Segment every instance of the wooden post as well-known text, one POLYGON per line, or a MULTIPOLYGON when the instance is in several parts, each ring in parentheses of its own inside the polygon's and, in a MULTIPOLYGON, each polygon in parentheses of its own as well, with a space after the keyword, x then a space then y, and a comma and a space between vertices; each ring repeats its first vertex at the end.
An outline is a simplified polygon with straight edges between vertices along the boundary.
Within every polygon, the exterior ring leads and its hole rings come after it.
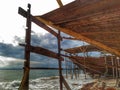
MULTIPOLYGON (((86 54, 85 56, 86 52, 84 51, 83 50, 84 58, 84 65, 86 66, 86 54)), ((87 78, 86 71, 86 67, 84 69, 85 76, 85 80, 87 78)))
POLYGON ((106 70, 104 74, 106 76, 108 72, 107 60, 107 56, 105 55, 104 59, 105 57, 105 66, 106 70))
MULTIPOLYGON (((115 68, 114 67, 112 68, 113 74, 113 78, 115 78, 115 74, 114 71, 115 73, 115 68)), ((114 59, 112 55, 111 59, 112 63, 112 66, 114 66, 114 59)))
POLYGON ((30 49, 31 35, 31 21, 30 14, 31 10, 30 12, 31 8, 31 6, 32 5, 28 4, 27 17, 26 27, 27 27, 26 31, 25 44, 26 42, 25 49, 25 56, 24 69, 24 77, 23 75, 22 81, 18 90, 29 90, 29 76, 30 62, 30 49))
MULTIPOLYGON (((66 59, 66 56, 65 58, 64 61, 65 59, 65 63, 66 73, 66 78, 68 78, 68 63, 66 59)), ((65 55, 67 54, 66 52, 65 55)))
POLYGON ((61 69, 62 67, 61 63, 62 65, 62 63, 60 59, 61 51, 61 41, 60 36, 61 34, 59 29, 58 32, 58 38, 57 36, 58 42, 58 58, 59 70, 59 76, 60 80, 59 78, 60 84, 60 90, 63 90, 62 81, 62 69, 61 69))
POLYGON ((62 1, 60 0, 56 0, 60 7, 64 6, 63 5, 62 1))
POLYGON ((115 59, 116 63, 115 61, 116 67, 116 85, 117 87, 119 82, 118 73, 118 61, 119 57, 116 57, 116 61, 115 59))
POLYGON ((62 75, 63 84, 65 85, 65 86, 67 90, 71 90, 70 86, 68 84, 62 75))
POLYGON ((70 67, 71 71, 70 69, 71 73, 71 79, 73 79, 73 63, 71 61, 70 64, 71 62, 70 67))
POLYGON ((26 36, 25 40, 26 44, 25 49, 25 58, 26 62, 25 60, 25 64, 24 68, 25 67, 24 71, 25 73, 28 69, 27 78, 25 84, 23 88, 25 89, 23 90, 29 90, 29 75, 30 61, 30 48, 29 50, 31 39, 31 25, 30 12, 31 6, 32 5, 28 4, 28 8, 27 17, 27 26, 26 24, 27 27, 26 32, 26 36))
POLYGON ((77 79, 77 68, 75 64, 74 65, 74 69, 75 79, 77 79))
POLYGON ((119 74, 118 72, 118 77, 120 77, 120 67, 119 69, 120 63, 120 58, 118 58, 118 70, 119 74))

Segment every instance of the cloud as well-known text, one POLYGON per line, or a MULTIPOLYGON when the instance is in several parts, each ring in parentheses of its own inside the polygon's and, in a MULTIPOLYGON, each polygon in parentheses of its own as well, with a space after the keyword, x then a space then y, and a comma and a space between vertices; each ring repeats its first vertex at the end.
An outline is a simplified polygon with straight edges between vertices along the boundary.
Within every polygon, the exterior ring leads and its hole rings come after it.
MULTIPOLYGON (((57 47, 58 47, 57 43, 57 39, 52 35, 49 33, 43 34, 45 35, 41 34, 36 34, 33 32, 32 31, 32 35, 31 44, 34 46, 39 46, 50 50, 56 52, 58 52, 57 47)), ((13 62, 12 61, 8 63, 11 63, 11 62, 17 65, 19 66, 19 62, 20 63, 18 59, 20 59, 21 62, 24 58, 24 47, 22 47, 18 45, 14 46, 15 45, 11 44, 0 43, 0 56, 9 57, 16 58, 16 60, 14 61, 13 59, 13 62), (15 61, 16 61, 18 62, 16 63, 15 61)), ((50 67, 55 66, 53 67, 57 67, 57 62, 58 64, 57 60, 41 55, 33 53, 31 53, 31 61, 35 61, 40 62, 37 66, 41 66, 43 67, 48 65, 48 63, 50 67)), ((61 46, 61 48, 66 49, 64 48, 69 48, 77 46, 81 44, 81 42, 74 41, 68 40, 63 40, 61 43, 62 48, 61 46)), ((24 39, 20 37, 15 36, 14 41, 14 42, 23 43, 24 43, 24 39)), ((20 65, 21 67, 21 64, 20 65)))
MULTIPOLYGON (((0 69, 5 68, 9 69, 13 68, 17 68, 15 69, 20 68, 22 69, 24 65, 24 61, 26 60, 22 59, 18 59, 9 57, 6 57, 0 56, 0 69)), ((42 63, 35 61, 31 61, 30 64, 32 67, 40 65, 42 63)))

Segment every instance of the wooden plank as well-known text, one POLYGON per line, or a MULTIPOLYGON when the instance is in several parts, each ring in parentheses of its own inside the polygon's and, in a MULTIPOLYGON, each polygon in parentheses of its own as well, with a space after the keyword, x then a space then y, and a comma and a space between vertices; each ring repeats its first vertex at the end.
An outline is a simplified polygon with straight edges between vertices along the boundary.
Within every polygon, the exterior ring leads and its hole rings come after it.
POLYGON ((96 51, 100 51, 102 50, 91 45, 83 45, 85 46, 81 46, 72 48, 65 49, 64 51, 70 53, 78 53, 89 52, 96 51), (83 50, 84 50, 84 51, 83 52, 83 50))
POLYGON ((62 7, 63 5, 62 1, 60 0, 56 0, 59 6, 62 7))
POLYGON ((66 81, 62 75, 62 81, 65 86, 67 90, 72 90, 66 81))
MULTIPOLYGON (((83 60, 81 60, 78 58, 74 56, 75 57, 69 57, 71 61, 72 61, 78 65, 78 66, 82 66, 81 65, 85 67, 86 68, 90 69, 88 68, 90 68, 94 70, 105 69, 106 67, 105 68, 105 63, 101 63, 101 66, 97 65, 99 64, 92 63, 89 58, 86 58, 86 61, 85 62, 86 62, 84 66, 84 59, 83 57, 83 60)), ((112 68, 119 68, 120 70, 120 66, 116 67, 118 66, 114 65, 107 64, 107 67, 112 70, 112 68)), ((95 57, 94 59, 90 59, 94 62, 95 61, 95 57)), ((101 60, 102 60, 102 59, 101 58, 101 60)), ((99 59, 99 61, 100 61, 100 60, 99 59)), ((99 63, 99 62, 98 61, 98 63, 99 63)))
MULTIPOLYGON (((39 26, 46 30, 50 33, 56 37, 58 37, 58 34, 46 25, 35 18, 34 16, 30 15, 31 19, 31 21, 38 25, 39 26)), ((27 12, 23 9, 20 7, 19 8, 18 13, 24 17, 26 18, 27 16, 27 12)), ((60 38, 61 38, 61 37, 60 36, 60 38)))
POLYGON ((31 41, 31 19, 30 15, 31 11, 31 6, 32 5, 28 4, 27 14, 26 17, 27 15, 26 19, 27 17, 26 22, 26 27, 27 27, 26 31, 25 35, 26 33, 25 38, 25 44, 26 42, 25 50, 25 54, 24 59, 25 57, 24 67, 25 67, 24 71, 24 75, 21 83, 20 88, 23 88, 20 90, 29 90, 29 78, 30 74, 29 76, 30 70, 29 71, 30 63, 30 50, 29 49, 31 41))
MULTIPOLYGON (((58 59, 58 54, 56 53, 41 47, 36 47, 38 46, 34 47, 36 46, 30 46, 29 49, 31 52, 43 55, 53 58, 58 59)), ((60 59, 61 60, 63 61, 64 60, 61 56, 60 59)), ((25 44, 20 44, 21 46, 25 46, 25 44)))
MULTIPOLYGON (((62 69, 62 63, 60 59, 61 55, 61 41, 59 37, 57 39, 58 48, 57 46, 58 50, 58 60, 59 72, 59 80, 60 86, 60 90, 63 90, 62 77, 62 72, 61 67, 62 69)), ((59 29, 58 32, 59 36, 61 36, 61 33, 59 29)))
POLYGON ((109 52, 118 56, 120 56, 120 52, 114 49, 113 49, 109 46, 105 45, 102 43, 96 41, 92 39, 88 38, 84 36, 79 33, 77 33, 69 29, 64 28, 57 26, 59 25, 53 25, 55 24, 50 21, 44 19, 39 16, 40 17, 36 17, 38 20, 54 28, 56 28, 56 29, 61 31, 67 34, 79 39, 93 45, 104 50, 109 52))
POLYGON ((28 88, 25 83, 26 83, 27 80, 29 75, 29 69, 26 69, 24 73, 24 75, 22 79, 21 83, 18 90, 28 90, 28 88))
POLYGON ((74 2, 62 7, 62 8, 55 10, 42 16, 44 19, 47 19, 52 21, 56 23, 57 22, 62 22, 62 24, 65 20, 65 22, 76 19, 77 17, 81 17, 95 13, 100 12, 106 11, 112 9, 112 8, 116 8, 120 7, 120 1, 118 0, 87 0, 87 1, 85 0, 85 4, 81 3, 82 2, 84 1, 82 0, 78 0, 80 1, 74 1, 74 2), (89 4, 86 4, 87 3, 89 4))
POLYGON ((91 66, 89 65, 90 66, 82 64, 77 60, 75 60, 69 59, 74 63, 78 65, 78 66, 83 68, 84 70, 86 68, 87 69, 100 74, 103 74, 103 72, 101 72, 95 69, 95 66, 91 65, 93 68, 89 67, 91 66))
POLYGON ((38 69, 39 70, 59 70, 59 68, 53 68, 49 67, 51 68, 45 67, 30 67, 30 69, 34 70, 38 69))
POLYGON ((64 39, 75 40, 79 40, 79 39, 71 37, 61 37, 64 39))
POLYGON ((113 31, 115 32, 108 30, 110 31, 104 31, 106 32, 102 31, 104 32, 98 30, 98 32, 88 32, 84 33, 86 32, 80 34, 85 35, 95 35, 96 34, 97 35, 102 34, 106 35, 111 34, 120 34, 120 31, 117 32, 113 31))

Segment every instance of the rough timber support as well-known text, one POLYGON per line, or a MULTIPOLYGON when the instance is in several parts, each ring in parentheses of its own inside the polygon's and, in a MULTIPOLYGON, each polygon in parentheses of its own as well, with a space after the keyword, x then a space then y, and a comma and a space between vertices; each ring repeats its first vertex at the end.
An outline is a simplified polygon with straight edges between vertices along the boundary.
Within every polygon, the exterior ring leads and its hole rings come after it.
POLYGON ((28 4, 27 17, 26 27, 27 26, 26 32, 26 36, 25 40, 26 44, 25 49, 25 58, 26 62, 25 60, 24 65, 25 70, 24 68, 24 74, 21 84, 19 88, 19 90, 29 90, 29 72, 30 68, 29 70, 30 66, 30 52, 29 47, 30 49, 31 35, 31 23, 30 12, 31 6, 32 5, 28 4))
MULTIPOLYGON (((41 22, 33 16, 30 14, 31 21, 38 25, 39 26, 46 30, 50 33, 56 37, 58 36, 58 34, 45 24, 41 22)), ((19 8, 18 13, 24 17, 27 18, 27 12, 23 9, 20 7, 19 8)))
POLYGON ((56 0, 60 7, 64 6, 63 5, 62 1, 60 0, 56 0))
POLYGON ((57 69, 59 70, 60 80, 60 90, 63 90, 63 85, 61 84, 64 84, 67 89, 67 90, 71 90, 69 86, 66 81, 62 75, 62 62, 63 58, 61 56, 61 43, 60 45, 62 38, 60 36, 60 31, 57 33, 47 26, 47 24, 45 24, 37 19, 33 16, 30 13, 30 5, 28 5, 29 8, 27 12, 23 9, 19 7, 19 11, 18 13, 24 17, 27 18, 27 23, 26 36, 25 43, 27 44, 20 44, 20 45, 25 47, 25 58, 26 60, 24 66, 25 64, 24 69, 24 75, 22 81, 20 85, 19 90, 29 90, 29 70, 32 69, 52 69, 56 70, 57 69), (37 47, 33 46, 30 45, 31 37, 31 22, 35 22, 34 23, 48 31, 50 33, 57 37, 58 41, 58 53, 54 53, 54 52, 48 50, 41 47, 37 47), (59 64, 59 68, 40 68, 38 67, 34 68, 30 67, 30 52, 34 52, 35 53, 44 55, 50 57, 55 58, 59 60, 58 62, 59 64))
MULTIPOLYGON (((53 58, 58 59, 58 53, 56 53, 41 47, 33 46, 30 45, 29 49, 31 52, 43 55, 53 58)), ((20 46, 27 46, 24 44, 20 44, 20 46)), ((63 61, 63 58, 61 56, 60 59, 61 60, 63 61)))
POLYGON ((57 38, 58 40, 58 60, 59 70, 59 74, 60 86, 60 90, 63 90, 62 80, 63 82, 62 73, 62 68, 61 70, 62 66, 62 63, 60 59, 61 49, 61 43, 60 36, 59 38, 60 34, 60 31, 58 29, 58 34, 59 36, 57 38))

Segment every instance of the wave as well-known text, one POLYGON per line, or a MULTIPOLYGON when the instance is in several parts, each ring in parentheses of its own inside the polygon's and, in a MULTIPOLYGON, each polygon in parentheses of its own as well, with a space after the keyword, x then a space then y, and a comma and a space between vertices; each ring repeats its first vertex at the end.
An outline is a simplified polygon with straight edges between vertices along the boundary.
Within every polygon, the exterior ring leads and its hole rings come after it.
MULTIPOLYGON (((29 90, 59 90, 59 82, 58 77, 43 77, 45 78, 40 78, 32 80, 30 80, 29 90)), ((18 90, 20 83, 20 81, 19 80, 15 80, 11 82, 0 82, 0 90, 18 90)))
MULTIPOLYGON (((30 80, 29 89, 30 90, 60 90, 59 85, 59 77, 58 76, 54 76, 52 77, 44 77, 30 80)), ((86 79, 88 80, 81 78, 83 79, 71 79, 69 78, 65 80, 69 83, 69 84, 72 89, 73 90, 79 90, 82 86, 84 84, 93 81, 90 79, 86 79)), ((20 83, 20 81, 19 80, 15 80, 11 82, 0 82, 0 90, 18 90, 20 83)), ((63 90, 67 90, 65 88, 65 86, 63 90)))

